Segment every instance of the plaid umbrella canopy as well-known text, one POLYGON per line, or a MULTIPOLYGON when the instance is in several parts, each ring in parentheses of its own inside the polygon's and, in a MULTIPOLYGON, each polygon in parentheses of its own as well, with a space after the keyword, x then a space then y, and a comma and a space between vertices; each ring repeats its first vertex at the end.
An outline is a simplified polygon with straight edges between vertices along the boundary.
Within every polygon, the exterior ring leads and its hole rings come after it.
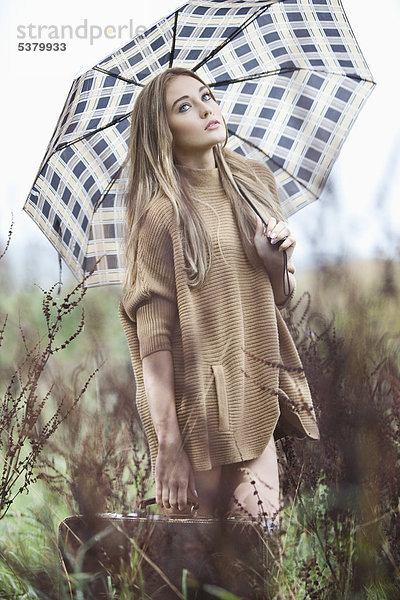
POLYGON ((87 282, 88 286, 122 282, 123 275, 123 255, 122 246, 124 215, 123 199, 126 182, 123 165, 127 155, 131 113, 135 98, 147 81, 158 72, 170 66, 185 67, 195 72, 212 88, 227 122, 229 133, 228 148, 267 164, 275 175, 283 208, 288 216, 319 197, 339 151, 353 123, 375 84, 339 0, 277 0, 273 1, 219 0, 190 0, 184 5, 74 80, 33 186, 24 207, 49 239, 79 280, 92 269, 99 258, 104 256, 87 282))

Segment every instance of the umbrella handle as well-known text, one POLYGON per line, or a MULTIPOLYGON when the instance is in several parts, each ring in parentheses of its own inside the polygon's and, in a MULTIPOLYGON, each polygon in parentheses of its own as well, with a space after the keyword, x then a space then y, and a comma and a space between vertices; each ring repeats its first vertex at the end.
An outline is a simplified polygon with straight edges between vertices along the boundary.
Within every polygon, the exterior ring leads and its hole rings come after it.
MULTIPOLYGON (((292 292, 290 287, 290 283, 287 262, 288 264, 287 254, 285 249, 283 252, 284 258, 283 281, 283 290, 285 297, 289 298, 292 292)), ((265 227, 268 227, 258 210, 250 200, 246 194, 236 181, 234 181, 240 193, 253 209, 257 215, 258 215, 265 227)), ((282 243, 288 238, 285 237, 280 240, 274 244, 274 248, 279 248, 282 243)))
MULTIPOLYGON (((239 191, 243 197, 249 204, 253 209, 256 214, 258 215, 265 227, 267 227, 267 224, 258 210, 251 201, 236 181, 235 182, 239 191)), ((284 237, 273 245, 277 248, 279 248, 282 243, 288 238, 284 237)), ((285 254, 286 256, 286 250, 285 252, 284 250, 285 254)))

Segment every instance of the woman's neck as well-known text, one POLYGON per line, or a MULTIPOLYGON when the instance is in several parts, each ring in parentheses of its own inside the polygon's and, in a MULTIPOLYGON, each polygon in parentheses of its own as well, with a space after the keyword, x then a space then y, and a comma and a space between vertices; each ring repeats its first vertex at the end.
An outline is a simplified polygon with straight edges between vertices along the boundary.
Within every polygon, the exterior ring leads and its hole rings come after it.
POLYGON ((193 155, 186 154, 184 155, 175 155, 175 161, 177 166, 181 166, 194 169, 214 169, 216 165, 213 149, 212 148, 205 153, 193 155))

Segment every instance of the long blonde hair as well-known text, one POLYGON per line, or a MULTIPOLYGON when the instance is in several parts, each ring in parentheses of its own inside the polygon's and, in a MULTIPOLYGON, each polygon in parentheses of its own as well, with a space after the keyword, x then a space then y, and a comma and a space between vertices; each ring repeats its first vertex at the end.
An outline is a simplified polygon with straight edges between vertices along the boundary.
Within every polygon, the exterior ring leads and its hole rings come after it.
MULTIPOLYGON (((126 195, 126 210, 127 216, 125 242, 126 260, 126 267, 125 287, 128 288, 134 284, 136 277, 136 261, 139 229, 152 202, 162 195, 166 196, 172 204, 177 223, 182 226, 184 252, 188 282, 190 286, 195 287, 204 284, 212 259, 212 242, 196 204, 203 202, 195 198, 195 192, 175 164, 172 147, 173 138, 168 123, 165 97, 168 82, 173 78, 180 75, 191 76, 206 86, 201 78, 191 71, 183 68, 176 67, 165 70, 153 78, 139 93, 133 108, 128 157, 128 187, 126 195)), ((247 160, 239 154, 227 149, 224 145, 213 146, 216 165, 219 170, 222 185, 232 206, 246 252, 254 246, 255 222, 255 212, 240 195, 236 183, 240 185, 263 216, 275 216, 279 221, 283 218, 280 208, 262 183, 250 174, 247 160)), ((210 89, 211 96, 215 99, 210 89)))

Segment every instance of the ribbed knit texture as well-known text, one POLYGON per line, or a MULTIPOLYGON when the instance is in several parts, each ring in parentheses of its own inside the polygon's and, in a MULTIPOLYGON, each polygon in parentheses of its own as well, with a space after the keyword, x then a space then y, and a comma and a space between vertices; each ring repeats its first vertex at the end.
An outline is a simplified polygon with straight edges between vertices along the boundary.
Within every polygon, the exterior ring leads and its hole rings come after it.
MULTIPOLYGON (((176 224, 171 203, 165 197, 154 201, 139 235, 138 274, 135 286, 123 296, 120 306, 120 313, 129 344, 136 381, 136 400, 139 413, 149 442, 153 471, 157 454, 157 441, 143 384, 142 359, 156 350, 172 351, 174 369, 176 410, 185 450, 195 470, 207 470, 217 465, 253 459, 262 453, 275 429, 280 415, 279 429, 284 432, 318 439, 318 432, 308 386, 303 372, 287 371, 278 365, 301 368, 297 351, 279 309, 275 306, 273 292, 267 272, 254 251, 254 261, 245 253, 231 206, 222 186, 217 168, 203 170, 181 167, 195 188, 196 197, 209 203, 212 208, 197 204, 213 241, 213 261, 206 283, 200 290, 187 285, 181 234, 176 224)), ((273 175, 265 165, 249 160, 249 166, 277 198, 273 175)))

